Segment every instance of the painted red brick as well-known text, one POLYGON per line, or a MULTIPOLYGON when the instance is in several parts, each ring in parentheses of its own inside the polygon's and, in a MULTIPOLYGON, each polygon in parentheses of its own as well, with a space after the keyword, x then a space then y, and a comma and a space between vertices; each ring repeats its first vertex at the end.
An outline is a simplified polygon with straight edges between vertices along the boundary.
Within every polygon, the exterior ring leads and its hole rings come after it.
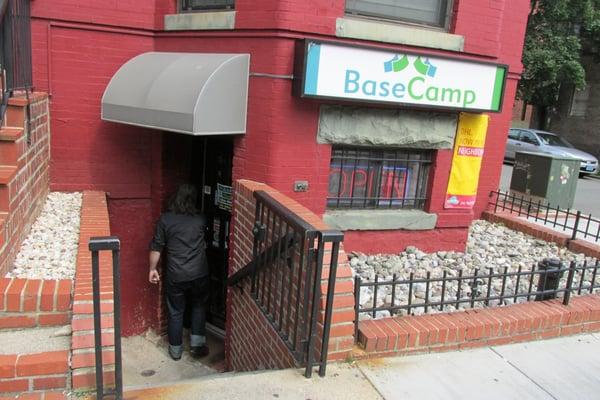
POLYGON ((70 313, 53 313, 51 314, 42 314, 38 315, 38 324, 41 326, 54 326, 67 325, 70 321, 70 313))
POLYGON ((71 292, 72 284, 70 280, 61 280, 58 282, 57 299, 56 306, 58 311, 65 311, 69 310, 71 301, 71 292))
POLYGON ((23 300, 23 312, 33 311, 37 311, 37 305, 39 296, 38 295, 39 289, 41 285, 42 280, 35 280, 31 279, 27 280, 23 300))
POLYGON ((67 383, 66 376, 61 377, 53 377, 33 378, 33 389, 36 390, 48 389, 52 389, 67 388, 67 383))
POLYGON ((7 316, 0 316, 0 329, 21 328, 25 328, 34 327, 36 324, 36 320, 34 316, 20 315, 11 315, 7 316))
POLYGON ((42 290, 40 304, 40 311, 53 311, 55 302, 55 290, 57 285, 57 281, 53 280, 44 280, 42 290))
POLYGON ((19 400, 42 400, 44 396, 43 393, 23 393, 19 397, 18 396, 19 400))
POLYGON ((21 307, 22 295, 23 290, 27 281, 24 279, 13 279, 12 282, 6 292, 6 309, 9 311, 21 311, 21 307))
MULTIPOLYGON (((95 373, 74 373, 72 379, 72 385, 74 389, 78 389, 95 387, 95 373)), ((103 379, 104 385, 109 386, 114 384, 114 371, 105 371, 103 375, 103 379)))
POLYGON ((50 391, 52 392, 46 391, 44 395, 44 400, 66 400, 67 398, 66 394, 62 393, 64 392, 56 391, 50 391))
MULTIPOLYGON (((76 352, 72 355, 71 362, 71 368, 75 369, 87 367, 95 367, 95 354, 92 350, 91 352, 81 353, 76 352)), ((111 350, 103 350, 102 356, 103 364, 114 364, 114 359, 115 353, 111 350)))
POLYGON ((11 380, 0 380, 0 393, 23 392, 28 390, 29 383, 28 379, 13 379, 11 380))
POLYGON ((5 299, 6 291, 11 282, 11 278, 0 278, 0 311, 4 311, 5 309, 5 299))
POLYGON ((569 306, 563 306, 559 300, 527 303, 504 307, 471 310, 461 312, 405 317, 388 318, 377 320, 364 320, 359 323, 359 331, 358 342, 365 351, 367 356, 375 354, 379 356, 402 354, 413 354, 419 351, 447 351, 454 348, 465 349, 483 346, 492 346, 575 334, 600 330, 600 321, 595 320, 600 309, 600 296, 596 295, 572 297, 569 306), (390 343, 398 343, 396 352, 390 343), (449 346, 445 343, 457 343, 449 346))
POLYGON ((0 378, 11 378, 15 377, 15 367, 17 359, 17 355, 0 355, 0 378))
POLYGON ((59 374, 66 373, 68 370, 68 363, 69 351, 56 351, 54 352, 49 352, 34 354, 21 355, 17 362, 16 370, 19 377, 40 375, 59 374))

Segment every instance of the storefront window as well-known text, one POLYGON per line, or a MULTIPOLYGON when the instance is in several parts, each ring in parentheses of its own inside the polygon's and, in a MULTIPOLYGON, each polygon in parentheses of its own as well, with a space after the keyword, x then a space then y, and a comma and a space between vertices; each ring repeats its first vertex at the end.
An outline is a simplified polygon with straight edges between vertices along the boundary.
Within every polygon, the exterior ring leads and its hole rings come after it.
POLYGON ((228 10, 234 8, 234 0, 181 0, 181 11, 186 12, 193 11, 216 10, 228 10))
POLYGON ((432 156, 432 151, 426 150, 398 149, 376 149, 353 147, 333 147, 329 178, 329 191, 327 201, 328 208, 376 208, 380 209, 393 208, 423 209, 426 199, 428 179, 432 156))
POLYGON ((418 1, 410 0, 346 0, 346 12, 350 14, 403 21, 434 26, 443 28, 447 28, 449 16, 451 8, 451 0, 422 0, 418 1))

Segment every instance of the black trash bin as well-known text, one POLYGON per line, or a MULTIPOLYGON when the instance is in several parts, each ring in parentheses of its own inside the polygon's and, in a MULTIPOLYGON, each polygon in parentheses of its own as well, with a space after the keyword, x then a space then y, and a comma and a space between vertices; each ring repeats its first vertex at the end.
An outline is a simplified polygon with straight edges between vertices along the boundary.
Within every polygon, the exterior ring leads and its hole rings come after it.
MULTIPOLYGON (((546 258, 538 263, 539 278, 537 292, 540 292, 552 290, 556 291, 558 288, 559 282, 563 275, 563 271, 561 271, 563 264, 560 259, 554 258, 546 258)), ((551 293, 540 293, 536 295, 535 301, 540 301, 554 299, 557 297, 557 292, 551 293)))

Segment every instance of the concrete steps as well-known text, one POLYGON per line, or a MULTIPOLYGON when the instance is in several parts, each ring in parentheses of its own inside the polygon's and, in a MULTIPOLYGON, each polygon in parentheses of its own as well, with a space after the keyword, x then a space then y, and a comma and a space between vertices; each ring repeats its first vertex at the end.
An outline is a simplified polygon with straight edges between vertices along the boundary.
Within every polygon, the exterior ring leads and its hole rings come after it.
POLYGON ((4 396, 9 394, 14 395, 26 392, 33 394, 42 394, 50 390, 66 390, 69 386, 70 327, 35 328, 14 330, 0 330, 0 343, 2 343, 0 350, 0 394, 4 396))

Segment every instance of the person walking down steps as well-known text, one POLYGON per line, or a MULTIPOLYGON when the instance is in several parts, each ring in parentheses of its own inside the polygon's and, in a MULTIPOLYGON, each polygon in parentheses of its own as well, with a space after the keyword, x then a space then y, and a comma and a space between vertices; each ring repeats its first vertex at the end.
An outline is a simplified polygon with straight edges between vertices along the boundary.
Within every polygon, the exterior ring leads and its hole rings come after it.
POLYGON ((180 360, 183 350, 183 324, 186 307, 191 308, 190 354, 195 358, 206 357, 209 352, 206 342, 206 305, 209 293, 209 269, 205 249, 206 218, 196 210, 197 190, 193 185, 182 184, 168 205, 168 211, 161 215, 156 225, 154 236, 150 244, 149 265, 149 282, 156 285, 162 277, 157 268, 162 253, 166 262, 163 262, 163 275, 168 317, 168 352, 172 359, 180 360))

